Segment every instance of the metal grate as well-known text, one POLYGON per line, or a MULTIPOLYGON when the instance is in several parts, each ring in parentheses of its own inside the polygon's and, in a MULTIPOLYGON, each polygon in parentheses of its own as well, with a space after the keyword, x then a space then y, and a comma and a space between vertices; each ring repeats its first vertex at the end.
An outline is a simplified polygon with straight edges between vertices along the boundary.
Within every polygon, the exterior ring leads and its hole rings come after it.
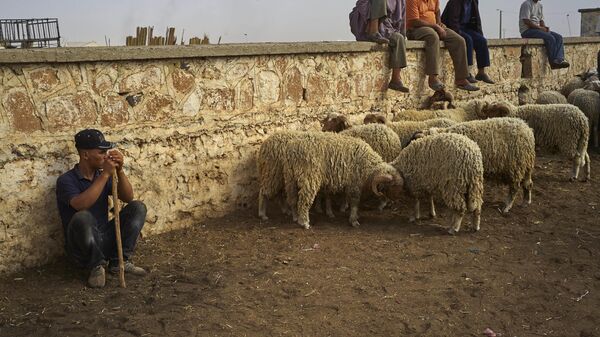
POLYGON ((26 48, 60 47, 60 34, 57 18, 44 18, 40 19, 0 19, 0 45, 9 48, 15 48, 19 47, 26 48))

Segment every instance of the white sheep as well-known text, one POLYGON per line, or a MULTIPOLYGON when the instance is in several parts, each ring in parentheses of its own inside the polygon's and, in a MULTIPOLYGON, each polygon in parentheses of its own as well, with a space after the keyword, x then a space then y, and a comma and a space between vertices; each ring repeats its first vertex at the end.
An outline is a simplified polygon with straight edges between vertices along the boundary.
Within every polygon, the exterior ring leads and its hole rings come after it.
POLYGON ((491 117, 500 117, 505 116, 522 118, 533 129, 536 145, 550 151, 556 150, 572 161, 573 165, 570 181, 575 181, 578 177, 580 168, 584 166, 585 180, 590 179, 590 160, 587 149, 589 134, 589 126, 587 117, 575 106, 568 104, 562 104, 540 105, 530 104, 517 107, 507 102, 496 102, 486 107, 485 114, 491 117))
POLYGON ((464 105, 454 109, 438 110, 407 110, 399 112, 393 119, 393 121, 422 121, 437 118, 447 118, 458 122, 462 122, 471 120, 480 119, 483 117, 481 113, 482 111, 488 103, 481 100, 472 100, 464 105))
POLYGON ((585 82, 580 76, 576 76, 570 80, 566 83, 563 86, 560 91, 564 97, 568 97, 572 91, 576 89, 582 88, 585 86, 585 82))
POLYGON ((539 94, 539 95, 536 101, 536 104, 567 104, 567 98, 557 91, 544 91, 539 94))
POLYGON ((522 187, 525 201, 531 205, 532 175, 535 163, 535 141, 533 131, 523 120, 506 117, 460 123, 446 128, 431 128, 422 132, 422 136, 444 133, 453 133, 463 135, 476 142, 480 149, 483 157, 483 164, 485 177, 507 184, 509 188, 509 193, 502 212, 507 213, 513 205, 518 190, 522 187))
POLYGON ((401 121, 388 123, 387 126, 391 129, 398 135, 403 148, 410 142, 415 132, 433 127, 447 127, 456 124, 456 122, 450 119, 444 118, 436 118, 432 119, 423 121, 401 121))
POLYGON ((445 133, 413 140, 392 163, 404 180, 404 188, 407 193, 417 199, 415 206, 415 212, 418 219, 419 207, 418 198, 431 197, 442 202, 453 211, 452 225, 448 233, 453 234, 459 231, 463 217, 466 212, 472 212, 472 224, 477 231, 480 227, 480 217, 484 185, 483 184, 483 175, 484 171, 481 151, 475 142, 462 135, 445 133))
POLYGON ((361 139, 371 146, 373 150, 381 156, 385 162, 390 162, 397 157, 402 148, 400 138, 394 131, 394 130, 384 124, 369 124, 365 125, 356 125, 339 133, 343 135, 361 139))
POLYGON ((572 91, 568 98, 568 102, 578 107, 589 119, 590 133, 593 145, 596 149, 599 145, 598 134, 598 129, 600 117, 600 94, 595 91, 583 89, 577 89, 572 91))
POLYGON ((344 192, 351 208, 349 220, 352 226, 356 227, 360 225, 358 221, 358 205, 363 187, 369 186, 377 196, 384 196, 378 189, 378 185, 393 186, 401 186, 402 179, 394 167, 387 163, 366 143, 359 139, 328 132, 307 132, 296 138, 286 142, 284 153, 278 165, 282 165, 287 200, 292 209, 293 216, 297 211, 297 222, 306 229, 310 228, 309 216, 309 210, 318 191, 322 189, 328 193, 344 192))

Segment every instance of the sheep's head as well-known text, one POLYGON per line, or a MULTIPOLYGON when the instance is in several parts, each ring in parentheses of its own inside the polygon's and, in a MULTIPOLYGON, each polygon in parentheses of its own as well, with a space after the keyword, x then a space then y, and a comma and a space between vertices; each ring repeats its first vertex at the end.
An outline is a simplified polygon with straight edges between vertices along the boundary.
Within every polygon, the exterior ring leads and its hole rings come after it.
POLYGON ((427 100, 424 107, 426 109, 437 110, 441 110, 452 109, 456 108, 453 103, 454 99, 452 94, 450 92, 443 90, 435 91, 427 100))
POLYGON ((386 124, 387 122, 387 120, 385 116, 380 114, 369 114, 367 115, 366 115, 363 121, 363 124, 372 124, 370 123, 386 124))
POLYGON ((414 133, 408 143, 407 146, 413 141, 428 136, 440 133, 440 128, 434 127, 431 128, 423 130, 419 130, 414 133))
POLYGON ((482 109, 482 113, 486 118, 501 117, 505 117, 510 115, 514 107, 510 103, 504 102, 495 102, 493 103, 489 103, 482 109))
POLYGON ((351 126, 348 120, 345 116, 335 113, 331 113, 324 118, 321 123, 322 125, 322 131, 336 132, 340 132, 345 130, 351 127, 351 126))
POLYGON ((400 174, 394 169, 392 168, 383 172, 376 173, 372 179, 371 183, 371 187, 372 191, 376 196, 381 197, 386 196, 391 199, 398 199, 403 192, 404 181, 400 174))

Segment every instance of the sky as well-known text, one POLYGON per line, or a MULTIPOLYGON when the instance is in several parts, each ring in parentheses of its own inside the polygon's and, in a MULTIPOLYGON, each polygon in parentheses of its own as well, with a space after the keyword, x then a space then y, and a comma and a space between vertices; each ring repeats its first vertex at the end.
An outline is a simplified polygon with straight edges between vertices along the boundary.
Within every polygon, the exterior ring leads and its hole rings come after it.
MULTIPOLYGON (((124 45, 126 35, 135 35, 136 26, 154 26, 154 35, 165 35, 166 27, 175 27, 179 42, 183 36, 186 44, 190 37, 208 35, 213 44, 221 38, 221 43, 322 41, 355 40, 349 30, 348 15, 357 0, 142 0, 0 0, 3 4, 1 18, 58 18, 63 42, 85 42, 94 41, 102 45, 109 40, 111 45, 124 45)), ((564 36, 580 36, 580 8, 600 8, 600 0, 542 0, 546 25, 564 36)), ((502 9, 502 37, 518 37, 518 12, 522 0, 480 0, 480 11, 483 23, 484 34, 489 38, 499 38, 499 14, 502 9)), ((439 0, 442 10, 448 0, 439 0)))

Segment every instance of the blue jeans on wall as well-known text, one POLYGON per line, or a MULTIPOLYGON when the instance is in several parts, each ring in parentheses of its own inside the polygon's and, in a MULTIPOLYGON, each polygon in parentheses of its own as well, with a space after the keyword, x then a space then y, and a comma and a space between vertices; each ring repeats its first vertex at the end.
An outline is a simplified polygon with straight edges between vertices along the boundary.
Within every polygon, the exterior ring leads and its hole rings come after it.
POLYGON ((474 30, 465 27, 461 27, 459 34, 464 38, 466 46, 467 52, 467 60, 469 66, 473 65, 473 51, 475 51, 477 63, 477 67, 480 68, 489 67, 490 65, 489 48, 488 50, 487 40, 482 34, 474 30))
MULTIPOLYGON (((80 266, 90 269, 98 265, 108 262, 112 263, 117 263, 118 259, 114 219, 106 224, 98 224, 94 216, 88 211, 83 210, 78 212, 73 216, 66 229, 65 246, 68 255, 80 266)), ((120 225, 124 260, 126 261, 130 258, 134 251, 138 236, 144 225, 147 210, 145 205, 140 201, 132 201, 125 206, 120 212, 120 225)))
POLYGON ((546 32, 536 29, 529 29, 520 34, 524 38, 536 38, 543 39, 547 52, 549 61, 555 63, 559 63, 564 61, 564 52, 563 39, 561 35, 552 31, 546 32))

